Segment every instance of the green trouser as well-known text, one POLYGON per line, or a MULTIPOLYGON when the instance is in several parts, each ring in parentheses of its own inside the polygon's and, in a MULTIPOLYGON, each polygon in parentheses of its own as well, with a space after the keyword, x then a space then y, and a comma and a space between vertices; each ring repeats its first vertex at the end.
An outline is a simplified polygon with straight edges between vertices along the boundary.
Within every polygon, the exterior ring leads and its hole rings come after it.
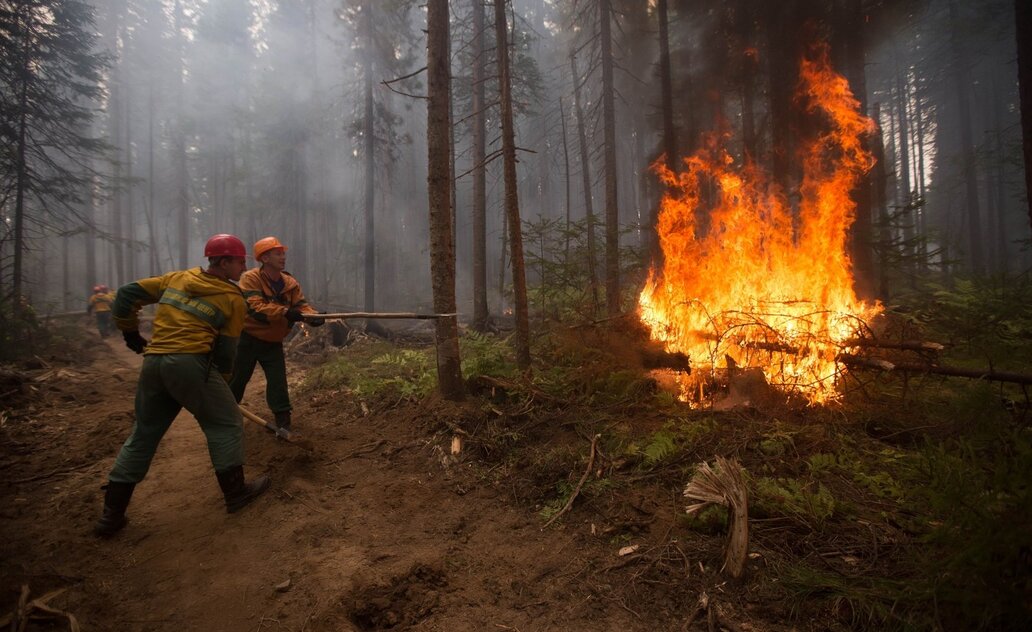
POLYGON ((132 432, 121 448, 109 477, 110 482, 137 483, 145 477, 160 441, 181 409, 186 408, 197 420, 206 437, 211 460, 216 472, 222 472, 243 464, 244 458, 242 420, 241 414, 224 379, 214 367, 209 367, 209 356, 194 354, 145 355, 138 382, 135 404, 135 421, 132 432))
POLYGON ((247 385, 253 374, 256 364, 260 363, 266 378, 266 401, 272 413, 288 412, 292 409, 288 391, 284 350, 281 342, 274 343, 261 340, 244 332, 239 339, 232 378, 228 384, 237 402, 241 401, 247 385))

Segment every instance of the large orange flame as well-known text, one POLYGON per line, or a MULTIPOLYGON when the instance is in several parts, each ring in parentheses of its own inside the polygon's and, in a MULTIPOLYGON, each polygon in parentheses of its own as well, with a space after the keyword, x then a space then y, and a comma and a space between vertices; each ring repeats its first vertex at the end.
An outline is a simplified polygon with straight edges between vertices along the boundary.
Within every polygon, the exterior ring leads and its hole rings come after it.
POLYGON ((861 137, 873 128, 873 122, 862 115, 845 79, 832 70, 824 48, 801 64, 800 97, 811 113, 823 112, 828 129, 805 147, 797 220, 785 199, 762 170, 752 163, 737 166, 725 151, 709 147, 684 160, 684 171, 674 174, 658 163, 656 169, 669 190, 661 202, 658 231, 664 257, 662 271, 653 270, 639 298, 640 316, 655 338, 669 350, 689 354, 696 368, 711 369, 731 358, 736 364, 761 368, 770 384, 804 394, 812 404, 836 398, 835 381, 841 370, 837 359, 882 307, 859 300, 854 292, 847 243, 848 230, 854 219, 855 203, 849 195, 874 161, 863 148, 861 137), (698 220, 704 202, 707 183, 713 183, 708 231, 701 231, 698 220))

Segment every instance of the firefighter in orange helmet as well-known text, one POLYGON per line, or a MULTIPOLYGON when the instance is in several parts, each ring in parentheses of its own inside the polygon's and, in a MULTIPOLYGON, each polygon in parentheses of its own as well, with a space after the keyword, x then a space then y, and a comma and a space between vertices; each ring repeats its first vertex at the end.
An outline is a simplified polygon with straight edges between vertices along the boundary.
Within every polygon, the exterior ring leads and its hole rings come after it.
MULTIPOLYGON (((230 387, 237 401, 241 401, 256 364, 260 364, 266 376, 266 401, 275 418, 275 423, 279 428, 291 429, 291 404, 288 390, 283 342, 294 324, 302 320, 302 314, 318 313, 305 299, 298 281, 285 270, 287 247, 274 236, 259 239, 254 245, 253 255, 261 266, 244 272, 239 284, 247 304, 247 315, 239 344, 230 387)), ((323 320, 308 318, 305 322, 312 326, 322 326, 323 320)))
POLYGON ((112 304, 114 301, 114 296, 105 284, 98 284, 93 287, 93 294, 90 296, 86 313, 95 315, 98 332, 102 338, 105 338, 114 331, 111 315, 112 304))

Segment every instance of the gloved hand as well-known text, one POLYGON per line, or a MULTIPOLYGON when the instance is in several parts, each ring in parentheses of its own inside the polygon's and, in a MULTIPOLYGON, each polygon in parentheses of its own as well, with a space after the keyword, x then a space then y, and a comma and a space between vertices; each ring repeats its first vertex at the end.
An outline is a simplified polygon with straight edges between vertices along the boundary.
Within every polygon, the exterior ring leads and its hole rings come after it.
POLYGON ((142 354, 149 342, 141 336, 138 330, 123 331, 123 337, 128 348, 138 354, 142 354))
POLYGON ((292 324, 298 322, 302 320, 302 312, 297 307, 292 307, 287 310, 285 316, 288 322, 292 324))
POLYGON ((305 319, 304 323, 312 327, 320 327, 325 323, 325 319, 318 317, 312 317, 305 319))

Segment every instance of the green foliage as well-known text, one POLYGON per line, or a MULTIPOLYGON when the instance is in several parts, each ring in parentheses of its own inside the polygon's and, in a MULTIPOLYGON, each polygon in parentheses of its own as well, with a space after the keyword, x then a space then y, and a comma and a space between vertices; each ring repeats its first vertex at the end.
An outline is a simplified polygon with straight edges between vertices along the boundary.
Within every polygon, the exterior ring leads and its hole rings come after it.
POLYGON ((727 508, 722 505, 712 504, 691 515, 684 515, 684 523, 686 527, 699 532, 710 535, 715 535, 726 533, 729 525, 729 516, 727 508))
POLYGON ((469 331, 460 338, 461 371, 465 380, 478 375, 497 377, 510 377, 516 373, 518 369, 515 363, 512 350, 507 340, 492 335, 469 331))
POLYGON ((960 343, 979 354, 979 361, 984 363, 986 353, 998 362, 1012 359, 1027 364, 1032 345, 1032 281, 1023 277, 1016 279, 999 278, 976 281, 957 278, 950 287, 932 283, 928 285, 927 291, 908 296, 904 300, 914 319, 928 331, 929 338, 960 343))
POLYGON ((354 346, 341 352, 325 364, 308 373, 305 388, 335 388, 343 386, 360 397, 387 395, 409 398, 421 397, 429 393, 436 386, 436 371, 433 361, 433 349, 399 349, 388 343, 373 343, 368 345, 354 346))
POLYGON ((837 510, 838 505, 830 490, 821 483, 790 478, 759 477, 751 481, 751 491, 752 505, 760 515, 779 515, 791 517, 807 525, 814 530, 821 530, 837 510))

